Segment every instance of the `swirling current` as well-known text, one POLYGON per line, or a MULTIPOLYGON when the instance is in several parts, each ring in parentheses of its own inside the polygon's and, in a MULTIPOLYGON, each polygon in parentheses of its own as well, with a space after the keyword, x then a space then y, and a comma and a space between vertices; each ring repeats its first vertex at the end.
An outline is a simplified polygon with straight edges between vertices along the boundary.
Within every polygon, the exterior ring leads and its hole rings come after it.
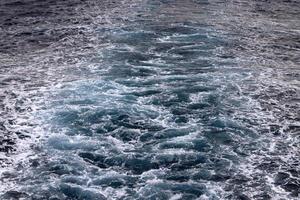
POLYGON ((0 0, 0 199, 64 200, 133 199, 155 199, 159 200, 196 199, 218 200, 222 199, 249 200, 286 199, 295 200, 300 198, 300 117, 299 102, 300 26, 300 1, 294 0, 255 1, 251 0, 86 0, 0 0))

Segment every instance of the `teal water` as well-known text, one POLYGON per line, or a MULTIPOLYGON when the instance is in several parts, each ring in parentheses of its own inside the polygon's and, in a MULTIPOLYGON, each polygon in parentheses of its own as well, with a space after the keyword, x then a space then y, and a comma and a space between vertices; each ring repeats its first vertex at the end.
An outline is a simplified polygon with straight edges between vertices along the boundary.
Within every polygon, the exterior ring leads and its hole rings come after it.
POLYGON ((79 9, 92 22, 86 24, 83 17, 73 24, 60 24, 59 29, 68 28, 77 31, 46 47, 27 54, 28 60, 18 57, 13 61, 3 55, 5 63, 23 63, 14 69, 21 74, 28 73, 28 79, 22 87, 22 82, 12 69, 2 72, 7 77, 16 75, 16 82, 7 81, 18 97, 13 101, 7 91, 4 104, 7 108, 11 101, 15 107, 19 101, 22 108, 31 108, 21 112, 13 106, 14 115, 4 112, 15 124, 3 123, 6 127, 26 133, 29 138, 16 140, 30 146, 6 155, 13 160, 2 172, 2 199, 189 199, 297 199, 300 193, 299 148, 299 50, 299 14, 296 2, 216 1, 144 0, 113 3, 107 0, 101 5, 93 0, 79 9))

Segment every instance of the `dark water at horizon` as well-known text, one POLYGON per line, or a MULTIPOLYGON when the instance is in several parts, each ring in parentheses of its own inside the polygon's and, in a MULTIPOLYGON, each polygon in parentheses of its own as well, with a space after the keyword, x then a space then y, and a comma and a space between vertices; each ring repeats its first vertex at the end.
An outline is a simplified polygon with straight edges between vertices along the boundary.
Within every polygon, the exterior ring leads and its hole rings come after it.
POLYGON ((300 61, 300 10, 299 1, 251 1, 167 0, 79 1, 28 0, 18 1, 0 0, 0 151, 0 199, 173 199, 243 199, 299 199, 300 193, 299 65, 300 61))

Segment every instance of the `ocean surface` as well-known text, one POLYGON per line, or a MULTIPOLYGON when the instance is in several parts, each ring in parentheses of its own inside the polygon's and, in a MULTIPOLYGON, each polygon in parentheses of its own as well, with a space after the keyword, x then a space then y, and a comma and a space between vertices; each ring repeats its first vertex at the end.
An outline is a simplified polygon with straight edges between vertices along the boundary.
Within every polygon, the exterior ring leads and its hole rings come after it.
POLYGON ((16 0, 0 0, 0 200, 26 199, 33 200, 130 200, 134 199, 145 200, 224 200, 300 200, 300 10, 300 0, 229 0, 16 0))

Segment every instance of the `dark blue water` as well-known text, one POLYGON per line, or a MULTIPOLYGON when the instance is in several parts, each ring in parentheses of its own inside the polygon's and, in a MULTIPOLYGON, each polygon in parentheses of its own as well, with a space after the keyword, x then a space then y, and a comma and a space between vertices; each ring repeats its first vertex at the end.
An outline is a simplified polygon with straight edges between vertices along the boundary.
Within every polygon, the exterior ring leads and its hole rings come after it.
POLYGON ((12 14, 6 13, 7 19, 2 22, 5 29, 3 42, 8 48, 1 48, 1 105, 3 109, 0 127, 3 132, 1 156, 1 199, 164 199, 298 199, 300 192, 299 77, 299 7, 296 1, 259 2, 255 1, 156 0, 152 1, 128 0, 119 2, 108 1, 64 2, 21 1, 12 3, 4 2, 2 12, 8 7, 21 16, 11 19, 12 14))

